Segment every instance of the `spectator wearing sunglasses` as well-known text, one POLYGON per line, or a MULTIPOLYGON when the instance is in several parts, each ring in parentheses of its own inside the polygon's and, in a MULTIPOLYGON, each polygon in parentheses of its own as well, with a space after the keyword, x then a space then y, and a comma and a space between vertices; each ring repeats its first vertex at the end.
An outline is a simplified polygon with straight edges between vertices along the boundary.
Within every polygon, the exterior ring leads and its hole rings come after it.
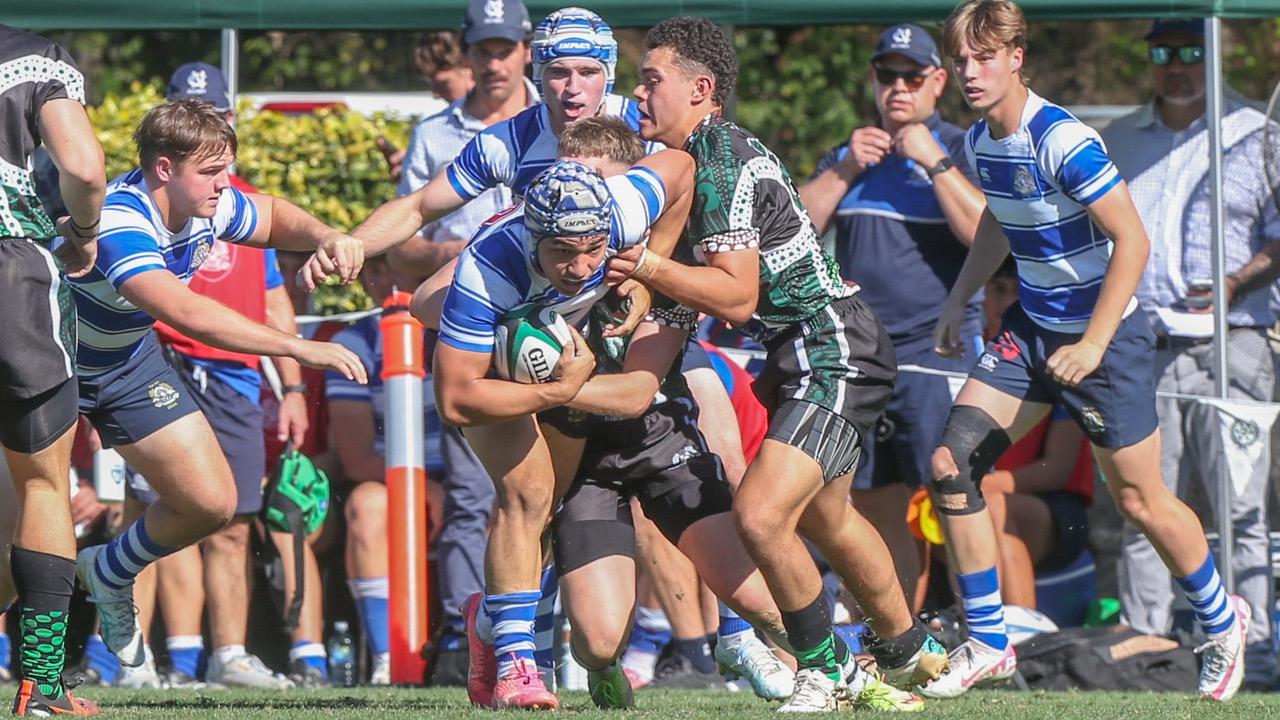
MULTIPOLYGON (((1117 119, 1102 133, 1112 159, 1126 180, 1151 242, 1151 252, 1136 294, 1157 335, 1156 369, 1160 391, 1202 395, 1216 394, 1210 324, 1203 322, 1217 300, 1211 285, 1212 269, 1208 137, 1205 113, 1204 28, 1198 20, 1157 20, 1147 35, 1154 98, 1135 112, 1117 119)), ((1224 103, 1223 217, 1227 275, 1229 395, 1238 399, 1271 400, 1275 372, 1264 329, 1273 322, 1269 289, 1280 267, 1280 218, 1263 165, 1264 115, 1230 92, 1224 103)), ((1209 500, 1197 509, 1207 520, 1218 501, 1219 468, 1225 465, 1233 496, 1235 591, 1248 602, 1257 618, 1270 618, 1273 599, 1266 508, 1269 462, 1265 452, 1266 429, 1248 419, 1235 418, 1208 404, 1160 397, 1157 407, 1162 437, 1162 473, 1169 489, 1209 500), (1189 492, 1197 485, 1205 492, 1189 492)), ((1160 634, 1169 631, 1173 596, 1167 571, 1149 542, 1129 526, 1122 557, 1120 593, 1127 623, 1142 631, 1160 634)), ((1271 622, 1251 622, 1246 653, 1246 687, 1262 688, 1273 684, 1276 664, 1271 644, 1271 622)))
MULTIPOLYGON (((964 158, 964 130, 942 119, 935 107, 948 82, 934 39, 917 24, 899 24, 882 31, 867 74, 875 95, 877 114, 874 124, 858 128, 820 161, 816 174, 799 192, 819 232, 834 231, 841 274, 862 287, 862 296, 881 319, 894 342, 898 363, 966 372, 981 344, 981 295, 972 301, 965 330, 974 339, 964 359, 944 359, 934 352, 931 333, 967 253, 985 204, 964 158)), ((929 476, 929 458, 938 443, 952 399, 945 378, 935 375, 903 372, 873 441, 866 443, 854 481, 854 504, 880 531, 893 553, 906 596, 911 600, 920 570, 915 543, 903 519, 911 495, 929 476)))

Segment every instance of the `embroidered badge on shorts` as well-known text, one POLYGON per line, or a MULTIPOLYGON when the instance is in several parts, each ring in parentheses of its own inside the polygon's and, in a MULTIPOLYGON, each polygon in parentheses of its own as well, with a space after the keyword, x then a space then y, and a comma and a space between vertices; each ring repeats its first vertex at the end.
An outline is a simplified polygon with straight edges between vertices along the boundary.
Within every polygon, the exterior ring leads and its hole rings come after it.
POLYGON ((166 382, 162 381, 156 381, 148 387, 148 395, 154 406, 160 409, 173 409, 177 407, 180 394, 173 386, 166 382))
POLYGON ((1101 435, 1105 430, 1105 424, 1102 415, 1098 409, 1092 406, 1084 406, 1081 410, 1081 417, 1087 433, 1094 436, 1101 435))

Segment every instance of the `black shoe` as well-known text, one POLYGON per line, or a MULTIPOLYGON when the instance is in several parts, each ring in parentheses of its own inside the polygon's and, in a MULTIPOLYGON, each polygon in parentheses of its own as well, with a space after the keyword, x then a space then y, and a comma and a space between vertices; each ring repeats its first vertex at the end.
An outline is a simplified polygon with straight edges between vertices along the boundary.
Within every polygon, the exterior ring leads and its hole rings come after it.
POLYGON ((309 664, 302 658, 296 658, 290 662, 288 677, 300 688, 311 689, 327 688, 332 686, 331 681, 323 671, 309 664))
POLYGON ((434 661, 429 672, 428 685, 438 687, 465 687, 467 683, 469 664, 469 654, 468 647, 464 644, 457 648, 441 649, 435 654, 434 661))
POLYGON ((647 687, 663 689, 726 689, 724 679, 716 672, 703 673, 697 671, 687 658, 678 654, 673 654, 659 660, 653 680, 647 687))
POLYGON ((68 688, 60 698, 52 699, 45 697, 31 680, 22 680, 13 705, 13 714, 17 716, 46 717, 54 715, 72 715, 91 716, 100 714, 98 707, 94 702, 74 697, 68 688))

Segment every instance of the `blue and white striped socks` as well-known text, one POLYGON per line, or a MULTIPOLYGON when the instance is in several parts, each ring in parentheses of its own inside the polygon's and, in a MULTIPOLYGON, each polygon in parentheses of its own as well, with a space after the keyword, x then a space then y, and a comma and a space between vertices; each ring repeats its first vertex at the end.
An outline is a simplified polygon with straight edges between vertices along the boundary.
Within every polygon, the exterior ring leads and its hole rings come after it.
POLYGON ((1209 636, 1217 636, 1230 630, 1236 619, 1234 609, 1217 572, 1213 557, 1210 552, 1200 568, 1190 575, 1176 579, 1191 603, 1197 618, 1209 636))
POLYGON ((145 525, 146 517, 142 516, 124 532, 111 541, 97 557, 94 570, 99 582, 114 590, 120 590, 130 585, 136 577, 145 567, 159 559, 175 552, 181 548, 166 548, 158 544, 150 537, 145 525))
POLYGON ((329 680, 326 652, 324 645, 318 642, 303 640, 294 642, 289 654, 290 663, 299 659, 309 667, 317 670, 325 680, 329 680))
POLYGON ((485 594, 484 599, 484 612, 491 622, 494 651, 498 662, 497 675, 500 678, 510 674, 520 661, 532 667, 535 663, 534 619, 541 594, 540 590, 527 590, 497 595, 485 594))
POLYGON ((1004 617, 1004 608, 1000 592, 996 567, 987 570, 966 574, 957 573, 957 582, 961 591, 964 614, 970 637, 996 650, 1002 651, 1009 645, 1004 617))
MULTIPOLYGON (((556 641, 559 636, 556 611, 558 596, 558 572, 553 564, 544 569, 541 583, 540 598, 537 605, 534 624, 535 640, 535 660, 540 672, 544 675, 544 682, 547 677, 554 678, 556 641)), ((549 688, 554 686, 548 683, 549 688)))
POLYGON ((736 647, 749 638, 754 637, 754 631, 751 625, 734 611, 721 601, 717 601, 718 605, 719 622, 717 632, 717 643, 729 647, 736 647))
POLYGON ((183 672, 190 678, 194 680, 202 676, 207 657, 202 636, 198 635, 175 635, 166 638, 166 647, 171 664, 174 670, 183 672))
POLYGON ((389 593, 387 576, 348 579, 348 588, 356 601, 358 614, 360 618, 370 652, 376 656, 389 652, 389 616, 388 601, 389 593))

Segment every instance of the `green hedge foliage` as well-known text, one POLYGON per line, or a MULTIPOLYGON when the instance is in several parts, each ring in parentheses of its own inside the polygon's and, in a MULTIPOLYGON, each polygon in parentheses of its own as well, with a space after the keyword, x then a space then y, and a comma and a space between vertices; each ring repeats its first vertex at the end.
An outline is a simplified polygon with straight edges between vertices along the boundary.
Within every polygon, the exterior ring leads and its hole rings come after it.
MULTIPOLYGON (((331 109, 299 115, 252 111, 244 105, 236 120, 239 148, 236 173, 263 193, 284 197, 335 228, 350 231, 379 205, 394 196, 395 189, 375 140, 381 134, 395 145, 405 147, 411 121, 381 117, 367 118, 357 113, 331 109)), ((134 83, 127 96, 107 96, 100 105, 89 108, 89 116, 105 152, 109 179, 138 166, 132 133, 146 111, 164 101, 161 87, 134 83)), ((317 291, 315 306, 324 313, 363 309, 372 304, 361 287, 328 286, 317 291)))

